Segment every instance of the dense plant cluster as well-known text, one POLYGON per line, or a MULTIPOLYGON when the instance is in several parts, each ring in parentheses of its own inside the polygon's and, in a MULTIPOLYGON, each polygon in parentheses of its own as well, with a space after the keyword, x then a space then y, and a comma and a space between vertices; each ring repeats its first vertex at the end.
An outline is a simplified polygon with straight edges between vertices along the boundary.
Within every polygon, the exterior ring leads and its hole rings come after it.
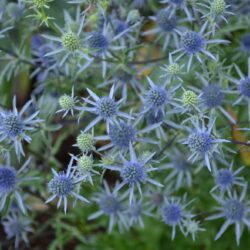
POLYGON ((165 249, 164 245, 174 243, 175 249, 182 249, 187 245, 192 249, 213 249, 212 240, 216 240, 215 249, 234 249, 239 245, 245 249, 249 246, 250 214, 250 203, 248 190, 250 157, 248 140, 250 113, 250 6, 249 0, 89 0, 19 0, 15 1, 1 0, 0 5, 0 180, 1 246, 17 249, 147 249, 165 249), (40 240, 48 235, 47 244, 40 240), (126 235, 128 242, 119 236, 126 235))

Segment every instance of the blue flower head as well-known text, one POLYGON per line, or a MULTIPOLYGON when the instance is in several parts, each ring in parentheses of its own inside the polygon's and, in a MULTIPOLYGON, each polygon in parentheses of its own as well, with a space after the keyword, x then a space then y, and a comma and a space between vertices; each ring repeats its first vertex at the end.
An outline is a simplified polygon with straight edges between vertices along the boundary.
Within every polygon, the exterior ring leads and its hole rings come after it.
POLYGON ((117 117, 120 117, 131 118, 130 116, 120 111, 119 110, 119 106, 124 100, 125 99, 121 99, 119 102, 115 102, 114 97, 114 85, 113 85, 110 91, 109 96, 105 97, 99 97, 93 92, 89 89, 87 89, 87 90, 90 95, 94 100, 95 101, 88 100, 87 98, 83 98, 84 101, 88 104, 92 105, 94 107, 80 107, 79 110, 83 111, 87 111, 95 114, 98 116, 85 128, 84 132, 88 131, 88 130, 94 126, 99 122, 102 120, 106 121, 107 132, 108 131, 109 133, 109 128, 111 123, 112 124, 116 121, 117 117))
POLYGON ((76 176, 75 174, 75 170, 77 169, 73 169, 72 166, 74 158, 72 157, 68 166, 66 173, 62 172, 58 173, 53 169, 52 168, 53 177, 48 184, 48 188, 51 195, 47 201, 45 202, 47 203, 51 202, 53 200, 57 197, 58 197, 57 208, 59 208, 63 200, 64 204, 64 210, 65 214, 67 212, 67 208, 68 200, 69 196, 73 196, 75 198, 80 200, 80 201, 88 203, 89 201, 85 198, 77 193, 76 188, 77 190, 77 185, 83 180, 85 179, 85 176, 76 176))
POLYGON ((177 21, 175 16, 171 17, 169 17, 169 13, 168 11, 163 9, 158 12, 156 16, 156 22, 159 27, 164 31, 167 32, 171 32, 175 29, 177 25, 177 21))
POLYGON ((190 135, 184 143, 184 144, 188 145, 189 148, 191 152, 191 154, 188 158, 188 160, 192 160, 192 162, 196 161, 197 158, 203 158, 209 171, 211 171, 210 158, 211 157, 213 157, 213 153, 215 152, 219 153, 218 149, 216 144, 219 143, 224 142, 228 142, 228 140, 220 139, 214 139, 212 135, 212 130, 214 125, 215 119, 214 120, 210 120, 210 122, 207 129, 205 126, 204 121, 203 119, 202 121, 202 125, 200 128, 198 121, 194 121, 194 119, 192 122, 195 128, 195 130, 191 131, 190 135))
POLYGON ((126 220, 125 213, 125 207, 124 200, 127 196, 127 192, 122 195, 118 195, 117 188, 116 190, 117 184, 115 187, 111 193, 111 191, 106 181, 104 181, 104 188, 101 193, 97 193, 93 199, 99 206, 99 211, 91 215, 90 215, 88 219, 91 220, 95 219, 103 215, 105 215, 109 217, 109 221, 108 232, 110 233, 112 230, 116 222, 117 222, 119 227, 121 230, 128 227, 126 220))
POLYGON ((188 55, 189 59, 187 63, 187 70, 189 71, 191 67, 193 59, 193 57, 197 57, 195 58, 201 63, 203 63, 201 58, 200 55, 202 53, 214 60, 216 60, 215 56, 209 52, 206 48, 206 45, 210 44, 223 43, 228 43, 228 41, 220 39, 207 40, 204 38, 208 35, 204 33, 207 26, 207 22, 200 28, 202 29, 198 32, 190 30, 187 30, 182 36, 182 45, 180 49, 178 49, 171 54, 174 54, 180 52, 182 53, 178 56, 176 60, 178 61, 181 57, 185 55, 185 54, 188 55))
POLYGON ((100 54, 101 54, 106 51, 109 46, 109 41, 107 37, 101 32, 93 32, 89 37, 87 40, 87 42, 89 49, 94 51, 95 53, 100 54))
POLYGON ((4 230, 7 236, 7 239, 10 239, 15 238, 15 249, 18 249, 19 247, 20 240, 23 240, 27 246, 29 242, 28 243, 27 233, 28 233, 33 231, 30 225, 32 223, 31 222, 28 218, 22 217, 21 216, 16 214, 12 214, 4 218, 2 223, 3 225, 4 230))
POLYGON ((129 190, 129 203, 131 206, 133 199, 134 201, 134 190, 137 186, 139 192, 142 196, 141 184, 145 183, 147 182, 157 186, 162 186, 160 183, 152 179, 148 176, 148 173, 157 170, 154 168, 145 166, 152 158, 154 155, 154 153, 146 157, 148 158, 141 160, 143 161, 138 161, 138 160, 133 147, 131 142, 129 145, 130 159, 129 161, 128 161, 122 157, 123 161, 123 166, 104 166, 105 168, 117 171, 119 171, 122 179, 122 181, 118 186, 116 191, 120 190, 123 186, 128 186, 129 190))
POLYGON ((233 171, 233 163, 232 161, 229 167, 230 168, 218 169, 220 170, 215 169, 214 177, 215 181, 215 185, 212 189, 211 192, 212 192, 218 189, 223 193, 226 191, 230 192, 230 191, 234 185, 242 186, 244 187, 245 186, 245 182, 243 177, 237 175, 239 175, 243 169, 243 167, 238 168, 236 171, 233 171))
MULTIPOLYGON (((7 158, 7 165, 0 165, 0 213, 4 208, 6 204, 6 200, 9 195, 13 194, 22 213, 26 213, 26 209, 24 205, 23 200, 21 193, 20 185, 23 185, 26 181, 35 179, 35 177, 28 177, 22 176, 22 173, 27 166, 28 166, 30 162, 30 157, 21 167, 18 171, 14 167, 10 166, 10 162, 7 158)), ((13 197, 12 195, 11 198, 13 197)))
POLYGON ((14 143, 16 154, 19 158, 21 153, 24 157, 24 153, 22 145, 22 140, 24 140, 29 143, 31 142, 31 137, 26 134, 26 133, 31 131, 35 129, 35 125, 43 120, 38 119, 35 119, 39 112, 38 111, 26 118, 23 117, 25 113, 30 106, 32 102, 32 101, 27 102, 21 110, 19 113, 16 107, 16 99, 14 96, 13 101, 13 111, 4 111, 0 112, 0 142, 5 140, 9 143, 12 142, 14 143))
POLYGON ((249 54, 250 50, 250 33, 245 34, 243 37, 242 37, 240 42, 240 46, 243 52, 248 52, 249 54))
POLYGON ((183 201, 180 199, 171 198, 166 200, 168 201, 166 203, 162 208, 162 218, 165 224, 172 227, 172 241, 175 237, 176 231, 176 227, 179 227, 184 234, 183 228, 183 224, 185 220, 186 219, 191 218, 194 216, 193 215, 187 212, 186 209, 186 207, 193 201, 191 201, 186 204, 185 203, 185 198, 184 196, 183 201))
POLYGON ((160 123, 153 124, 141 130, 136 129, 135 125, 137 125, 139 120, 135 121, 135 124, 131 124, 131 119, 127 122, 119 121, 116 123, 111 124, 109 130, 108 135, 98 136, 95 137, 96 140, 110 140, 110 143, 105 145, 97 150, 101 151, 114 147, 117 149, 122 149, 120 150, 125 151, 129 149, 129 144, 135 142, 142 142, 154 144, 158 144, 157 143, 156 141, 149 138, 145 138, 144 134, 149 132, 159 127, 160 123), (139 137, 144 136, 141 138, 139 137))
POLYGON ((243 231, 244 225, 250 226, 250 222, 249 217, 250 210, 249 207, 250 201, 245 202, 244 200, 246 195, 247 187, 248 186, 244 186, 240 195, 240 196, 235 192, 229 192, 228 197, 220 197, 213 195, 213 196, 220 205, 221 206, 217 208, 218 212, 218 213, 214 215, 208 217, 207 220, 212 220, 220 218, 225 218, 225 221, 226 220, 217 234, 215 238, 215 240, 219 239, 229 226, 233 224, 235 225, 235 229, 236 241, 239 246, 241 236, 243 231))
POLYGON ((249 109, 248 107, 249 120, 250 118, 250 57, 248 60, 248 72, 246 76, 236 64, 235 67, 235 68, 239 76, 239 79, 237 79, 233 77, 227 75, 226 77, 232 82, 236 84, 237 87, 240 94, 240 96, 234 103, 234 105, 241 103, 244 99, 247 101, 249 109))
POLYGON ((210 85, 203 88, 201 98, 206 106, 210 108, 214 108, 218 106, 221 106, 223 98, 224 98, 224 94, 221 91, 221 87, 220 89, 219 85, 213 84, 210 85))

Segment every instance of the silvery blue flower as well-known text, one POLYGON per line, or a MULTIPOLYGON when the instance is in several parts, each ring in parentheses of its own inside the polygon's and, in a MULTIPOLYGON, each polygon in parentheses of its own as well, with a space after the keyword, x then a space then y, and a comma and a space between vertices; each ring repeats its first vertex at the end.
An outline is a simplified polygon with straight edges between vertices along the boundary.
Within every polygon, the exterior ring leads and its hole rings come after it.
POLYGON ((96 125, 96 124, 102 120, 106 121, 106 126, 107 132, 109 132, 111 123, 112 124, 114 124, 118 117, 128 118, 128 119, 132 117, 123 112, 119 111, 119 107, 124 101, 124 99, 120 99, 117 103, 114 99, 114 85, 113 85, 108 96, 102 97, 98 97, 94 92, 89 89, 87 89, 88 93, 92 97, 94 101, 84 98, 83 99, 86 103, 92 105, 92 107, 79 107, 78 109, 82 111, 85 111, 96 114, 98 116, 85 128, 84 132, 88 131, 90 129, 96 125))
MULTIPOLYGON (((26 214, 26 209, 23 200, 20 186, 27 181, 33 180, 37 178, 33 177, 22 177, 22 174, 27 166, 29 165, 31 158, 29 158, 21 167, 18 171, 13 167, 10 164, 9 159, 7 160, 7 164, 5 165, 0 165, 0 210, 1 212, 6 204, 7 197, 12 194, 13 194, 21 211, 26 214)), ((11 198, 13 197, 12 195, 11 198)))
POLYGON ((22 143, 23 140, 29 143, 30 143, 32 139, 31 138, 27 133, 35 129, 35 125, 43 120, 39 119, 35 119, 36 117, 39 113, 39 111, 37 111, 28 117, 26 118, 23 117, 25 113, 32 103, 32 99, 24 105, 20 112, 19 113, 16 107, 16 97, 14 97, 13 100, 13 111, 1 111, 0 114, 0 142, 6 140, 8 143, 13 142, 14 144, 16 154, 19 159, 20 155, 20 154, 25 155, 23 150, 22 143))
POLYGON ((219 148, 218 147, 218 143, 229 142, 228 140, 222 139, 216 139, 212 134, 213 126, 214 128, 215 119, 211 119, 208 124, 208 128, 206 128, 205 124, 203 119, 201 126, 197 120, 192 120, 192 123, 194 127, 194 130, 188 129, 190 132, 189 137, 182 143, 187 145, 191 152, 191 154, 188 158, 189 161, 190 159, 193 163, 194 162, 199 158, 204 159, 206 165, 209 171, 211 171, 211 169, 210 158, 214 158, 214 153, 220 154, 219 148))
POLYGON ((235 229, 236 241, 239 246, 241 236, 245 225, 249 228, 250 226, 250 221, 249 217, 250 211, 250 207, 249 209, 250 202, 249 200, 245 202, 244 200, 246 195, 247 190, 247 186, 245 186, 242 191, 240 195, 238 195, 235 191, 233 192, 229 192, 229 193, 228 197, 224 197, 213 195, 215 199, 220 205, 220 207, 215 207, 218 211, 218 213, 214 215, 209 216, 206 220, 212 220, 222 218, 226 219, 224 223, 217 234, 215 238, 215 240, 219 239, 229 226, 234 224, 235 225, 235 229))
POLYGON ((129 161, 122 157, 122 162, 123 160, 122 166, 118 166, 110 165, 104 166, 105 168, 116 171, 120 172, 120 175, 122 179, 122 181, 116 188, 117 191, 124 187, 124 186, 128 186, 129 192, 129 204, 131 205, 134 199, 134 196, 135 188, 137 188, 141 196, 142 194, 141 185, 147 183, 153 184, 153 185, 157 186, 162 187, 162 184, 155 180, 150 178, 147 174, 158 169, 150 166, 146 166, 150 161, 154 155, 155 153, 150 154, 146 159, 142 159, 141 161, 138 160, 131 142, 129 145, 130 160, 129 161))
POLYGON ((167 9, 160 9, 155 16, 151 16, 150 19, 156 22, 157 27, 147 31, 143 32, 144 37, 145 35, 158 34, 158 35, 155 41, 156 42, 164 38, 163 49, 164 51, 168 47, 171 41, 172 38, 176 49, 177 48, 179 47, 179 36, 181 36, 181 29, 184 28, 178 25, 187 20, 185 19, 181 19, 177 17, 174 15, 171 16, 169 10, 167 9))
POLYGON ((28 218, 15 214, 11 214, 4 218, 3 219, 2 224, 5 232, 7 236, 7 239, 11 239, 14 238, 15 240, 15 249, 19 249, 19 244, 22 239, 25 243, 27 247, 29 243, 27 236, 28 233, 33 231, 33 230, 30 225, 32 223, 31 222, 28 218))
POLYGON ((184 11, 186 15, 189 20, 192 20, 192 16, 191 13, 188 8, 187 4, 187 0, 160 0, 159 2, 163 4, 168 4, 168 5, 165 9, 169 11, 171 17, 172 16, 176 13, 176 11, 179 9, 184 10, 184 11))
POLYGON ((100 193, 96 193, 96 194, 93 199, 99 206, 99 211, 96 212, 89 216, 88 219, 91 220, 95 219, 103 215, 105 215, 109 217, 109 221, 108 232, 110 233, 114 227, 114 226, 117 222, 118 225, 120 230, 124 230, 123 229, 128 227, 126 215, 126 207, 124 201, 127 197, 127 193, 125 193, 121 195, 119 195, 117 189, 117 185, 114 187, 113 191, 111 191, 106 181, 103 182, 104 188, 100 193))
POLYGON ((233 168, 234 162, 232 161, 228 168, 223 168, 218 170, 216 167, 215 170, 213 174, 214 175, 215 185, 211 190, 211 192, 213 192, 218 189, 222 192, 220 193, 224 193, 225 191, 230 192, 230 191, 234 185, 236 185, 244 187, 246 184, 243 177, 239 176, 238 176, 242 171, 244 168, 245 167, 241 167, 234 171, 233 172, 233 168))
POLYGON ((250 118, 250 57, 248 60, 248 74, 246 75, 243 73, 237 65, 235 65, 235 68, 238 74, 240 79, 237 79, 231 76, 226 75, 226 76, 229 80, 237 85, 238 91, 240 93, 240 97, 234 102, 234 105, 242 103, 242 101, 245 99, 247 101, 248 105, 248 110, 249 120, 250 118))
POLYGON ((83 202, 88 203, 90 202, 85 198, 77 193, 76 188, 77 190, 77 185, 85 179, 85 176, 76 176, 75 173, 76 169, 73 169, 72 166, 74 158, 72 157, 68 166, 67 169, 66 173, 64 172, 57 173, 54 169, 52 169, 53 177, 48 184, 48 188, 51 195, 46 202, 47 203, 51 202, 52 201, 56 198, 58 198, 57 207, 58 209, 63 201, 64 204, 64 213, 68 212, 67 211, 68 198, 71 196, 83 202))
POLYGON ((184 231, 183 225, 186 220, 193 217, 193 215, 189 212, 186 209, 188 205, 194 201, 192 200, 186 203, 186 195, 182 198, 171 197, 167 199, 165 204, 162 208, 162 219, 166 225, 172 227, 172 241, 175 237, 176 231, 176 227, 179 227, 183 234, 185 234, 184 231))
POLYGON ((221 39, 217 39, 207 40, 206 38, 208 34, 208 33, 204 34, 205 31, 207 26, 207 22, 205 22, 203 26, 201 28, 199 32, 194 31, 190 30, 187 30, 182 36, 181 48, 177 49, 171 54, 180 53, 177 57, 176 60, 177 61, 185 55, 188 55, 189 58, 187 64, 187 70, 189 71, 191 67, 194 56, 202 65, 203 62, 200 56, 201 52, 202 53, 214 60, 216 60, 216 57, 210 52, 206 49, 206 45, 213 44, 228 43, 228 41, 221 39))

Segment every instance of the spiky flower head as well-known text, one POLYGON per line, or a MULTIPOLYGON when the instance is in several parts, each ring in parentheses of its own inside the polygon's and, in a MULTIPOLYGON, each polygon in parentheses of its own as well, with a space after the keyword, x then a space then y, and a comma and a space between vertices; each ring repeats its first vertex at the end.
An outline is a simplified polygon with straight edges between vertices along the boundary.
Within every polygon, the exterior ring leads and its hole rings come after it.
POLYGON ((162 110, 161 110, 156 113, 153 111, 148 111, 150 112, 146 113, 146 117, 148 125, 152 125, 158 123, 163 122, 164 118, 164 114, 162 110))
POLYGON ((147 92, 146 97, 146 99, 147 105, 151 106, 153 108, 157 108, 163 106, 168 100, 168 98, 167 93, 165 89, 159 86, 153 86, 155 87, 151 87, 151 89, 147 92))
POLYGON ((120 210, 121 212, 122 207, 122 203, 120 199, 118 199, 115 195, 111 194, 103 196, 99 201, 100 210, 103 211, 104 214, 109 215, 117 215, 120 210))
POLYGON ((172 63, 168 65, 166 69, 167 73, 171 75, 178 75, 180 72, 180 65, 176 63, 172 63))
POLYGON ((234 180, 234 176, 232 172, 228 169, 221 169, 223 170, 219 170, 216 176, 216 184, 223 189, 227 189, 226 188, 231 186, 233 184, 234 180))
POLYGON ((204 47, 205 42, 203 36, 200 34, 194 31, 187 31, 182 38, 182 44, 183 48, 187 53, 191 54, 195 54, 201 52, 204 47))
POLYGON ((92 157, 87 155, 83 155, 79 158, 78 159, 78 167, 77 169, 79 173, 83 175, 90 172, 93 168, 93 166, 94 162, 92 157))
POLYGON ((195 241, 195 238, 198 232, 203 231, 205 231, 205 229, 200 227, 200 222, 195 220, 188 219, 184 221, 185 233, 186 235, 191 234, 192 236, 193 241, 195 241))
POLYGON ((71 32, 66 32, 68 33, 64 33, 61 38, 61 42, 63 47, 68 50, 68 51, 73 52, 79 49, 80 45, 79 40, 76 34, 75 34, 71 32))
POLYGON ((10 141, 14 142, 14 145, 17 157, 20 158, 20 154, 24 155, 24 153, 22 145, 22 140, 24 140, 29 143, 31 142, 31 137, 26 134, 26 132, 29 132, 35 129, 34 125, 42 121, 42 120, 38 119, 35 119, 39 112, 36 112, 30 115, 29 117, 25 118, 23 117, 28 108, 32 102, 32 101, 27 102, 23 107, 19 113, 16 107, 16 99, 14 96, 13 101, 13 111, 0 111, 0 142, 5 140, 9 143, 10 141))
POLYGON ((71 196, 83 202, 85 202, 89 203, 89 201, 78 193, 76 189, 81 186, 79 184, 87 177, 83 176, 77 176, 74 174, 75 172, 72 167, 73 162, 75 158, 73 157, 72 157, 68 166, 66 172, 61 172, 57 173, 53 168, 52 170, 53 176, 51 180, 49 181, 48 186, 49 191, 51 195, 47 201, 45 202, 48 203, 52 201, 57 197, 58 198, 57 207, 58 208, 61 206, 62 200, 64 204, 64 213, 68 212, 67 211, 68 198, 71 196))
POLYGON ((92 134, 88 133, 81 132, 77 137, 76 141, 77 141, 76 145, 82 152, 86 152, 86 153, 91 151, 94 150, 94 146, 95 142, 94 138, 92 134))
POLYGON ((0 166, 0 194, 3 193, 7 193, 7 194, 13 191, 15 188, 17 180, 17 174, 16 170, 12 167, 6 166, 0 166))
POLYGON ((188 141, 188 145, 192 152, 201 154, 203 155, 209 152, 212 147, 212 139, 210 134, 205 132, 196 132, 192 134, 189 137, 188 141))
POLYGON ((249 98, 250 98, 250 77, 246 77, 248 78, 242 79, 240 81, 239 89, 241 93, 241 94, 249 98))
POLYGON ((7 164, 5 165, 0 165, 0 212, 1 212, 7 203, 6 201, 9 196, 12 202, 14 197, 17 202, 18 207, 19 207, 21 212, 24 213, 26 212, 26 209, 24 205, 22 196, 20 192, 21 191, 21 187, 20 186, 27 181, 36 179, 37 178, 33 177, 20 176, 25 168, 29 165, 31 159, 30 158, 21 166, 19 170, 16 170, 14 167, 10 166, 10 162, 8 156, 7 159, 7 164))
POLYGON ((250 33, 245 34, 243 37, 242 37, 240 42, 241 46, 241 49, 246 52, 250 52, 250 33))
POLYGON ((235 192, 230 192, 228 193, 228 197, 221 196, 217 196, 213 195, 213 196, 220 205, 219 208, 217 205, 216 209, 219 211, 217 213, 208 217, 207 220, 212 220, 220 218, 224 218, 226 220, 225 221, 215 238, 215 240, 219 239, 229 226, 233 224, 235 225, 235 229, 236 241, 239 246, 240 238, 243 232, 244 226, 245 224, 248 228, 250 224, 250 222, 249 215, 250 211, 249 207, 250 201, 244 201, 246 194, 247 190, 247 186, 245 185, 242 190, 240 195, 239 195, 234 191, 235 192))
POLYGON ((108 97, 103 97, 102 99, 101 97, 97 104, 97 107, 96 107, 98 115, 105 119, 113 117, 117 112, 117 108, 116 104, 114 100, 108 97))
POLYGON ((101 32, 93 32, 90 37, 89 37, 87 41, 89 48, 97 52, 98 53, 103 53, 109 46, 109 41, 107 37, 101 32))
POLYGON ((114 124, 110 126, 110 128, 109 135, 112 143, 116 146, 122 148, 128 148, 130 142, 134 142, 136 138, 136 131, 132 125, 122 122, 118 123, 120 124, 114 124))
POLYGON ((63 173, 59 173, 58 175, 54 175, 54 176, 50 181, 48 184, 49 191, 53 194, 59 196, 67 196, 72 192, 74 188, 74 184, 72 178, 68 176, 67 176, 63 173))
POLYGON ((198 103, 198 99, 197 94, 192 91, 188 90, 186 92, 185 90, 182 96, 182 102, 185 108, 186 107, 192 107, 197 105, 198 103))
POLYGON ((64 95, 61 96, 58 101, 61 108, 64 110, 68 111, 74 108, 75 104, 75 101, 73 97, 72 99, 72 96, 64 94, 64 95))
POLYGON ((8 239, 16 238, 15 239, 15 249, 18 249, 19 247, 20 240, 23 240, 28 246, 28 242, 27 233, 32 232, 32 228, 30 227, 31 221, 28 219, 24 217, 17 216, 16 214, 12 214, 3 219, 3 222, 2 222, 4 230, 6 234, 8 239))
POLYGON ((211 9, 212 13, 216 15, 220 15, 223 14, 224 10, 225 12, 226 4, 224 0, 214 0, 211 4, 211 9))
POLYGON ((24 125, 22 120, 20 116, 13 114, 15 113, 9 112, 7 113, 6 113, 4 118, 2 119, 1 124, 1 125, 5 132, 9 137, 13 138, 21 136, 21 135, 23 131, 24 125))
POLYGON ((163 30, 161 31, 170 32, 171 32, 176 28, 177 24, 177 20, 175 16, 170 17, 169 12, 170 11, 166 10, 163 9, 158 12, 156 16, 156 22, 158 26, 163 30))
POLYGON ((215 84, 211 84, 203 88, 201 98, 205 105, 209 108, 214 108, 220 106, 221 106, 222 100, 223 102, 224 95, 221 90, 220 86, 215 84))
POLYGON ((183 233, 183 225, 184 221, 188 219, 193 217, 194 216, 190 213, 186 211, 186 208, 192 201, 186 204, 186 196, 184 196, 182 201, 181 198, 177 198, 171 197, 170 198, 166 200, 166 204, 162 207, 162 218, 165 224, 172 227, 172 239, 174 239, 176 231, 176 227, 179 227, 183 233))
POLYGON ((125 166, 124 167, 121 172, 121 176, 123 180, 124 180, 126 184, 133 185, 144 181, 147 175, 144 167, 144 164, 141 164, 137 162, 126 162, 125 166))
POLYGON ((231 199, 227 201, 226 201, 224 205, 223 206, 225 217, 233 222, 235 222, 239 221, 243 219, 246 211, 246 207, 245 204, 236 199, 231 199))
POLYGON ((166 205, 163 209, 163 214, 162 214, 164 222, 168 225, 173 226, 175 226, 181 222, 182 216, 182 208, 179 204, 175 203, 177 204, 173 203, 175 204, 170 204, 166 205))

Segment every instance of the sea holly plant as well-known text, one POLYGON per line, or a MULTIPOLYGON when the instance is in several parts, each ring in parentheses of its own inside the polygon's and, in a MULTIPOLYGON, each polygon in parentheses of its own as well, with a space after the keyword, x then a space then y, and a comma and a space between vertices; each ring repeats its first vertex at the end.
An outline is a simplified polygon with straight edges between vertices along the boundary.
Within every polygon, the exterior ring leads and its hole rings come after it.
POLYGON ((65 1, 43 0, 0 0, 0 219, 0 249, 7 249, 137 249, 162 249, 164 245, 171 249, 211 249, 211 243, 214 238, 213 249, 249 249, 250 208, 248 183, 249 174, 250 60, 250 38, 249 31, 250 15, 249 0, 69 0, 65 1))

